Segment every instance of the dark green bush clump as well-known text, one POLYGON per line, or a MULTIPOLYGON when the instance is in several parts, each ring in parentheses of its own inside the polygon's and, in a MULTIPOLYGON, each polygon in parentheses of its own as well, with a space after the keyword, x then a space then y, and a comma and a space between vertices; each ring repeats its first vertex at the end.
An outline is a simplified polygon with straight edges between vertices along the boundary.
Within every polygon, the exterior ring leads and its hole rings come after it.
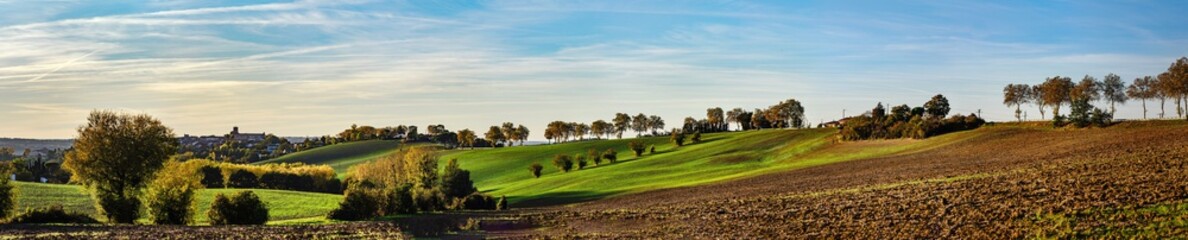
POLYGON ((497 202, 494 198, 488 195, 476 192, 461 199, 458 199, 459 203, 457 203, 455 209, 476 210, 493 210, 497 209, 497 202))
POLYGON ((233 172, 229 175, 226 185, 230 188, 259 188, 259 178, 255 174, 251 172, 246 170, 241 169, 233 172))
POLYGON ((199 169, 199 171, 202 177, 201 182, 205 187, 210 188, 224 188, 224 177, 221 169, 217 167, 213 166, 204 166, 199 169))
POLYGON ((603 154, 603 158, 607 160, 610 163, 615 163, 617 160, 617 152, 613 149, 608 148, 603 154))
POLYGON ((554 166, 558 168, 560 170, 564 172, 568 172, 573 169, 574 163, 570 157, 571 156, 565 155, 556 155, 553 161, 554 166))
POLYGON ((268 209, 258 196, 251 191, 243 191, 235 194, 229 198, 221 194, 217 194, 207 214, 212 225, 263 225, 268 221, 269 217, 268 209))
POLYGON ((638 157, 642 156, 642 155, 646 149, 645 150, 645 146, 642 142, 636 141, 630 141, 628 145, 629 149, 630 149, 634 152, 636 157, 638 157))
POLYGON ((506 210, 508 209, 507 202, 505 194, 504 196, 501 196, 496 204, 496 210, 506 210))
POLYGON ((543 168, 539 163, 534 163, 528 168, 532 174, 535 178, 539 178, 541 176, 541 172, 543 168))
POLYGON ((337 208, 328 213, 327 217, 331 219, 352 221, 359 220, 370 219, 379 216, 380 206, 385 205, 378 200, 384 199, 378 196, 381 192, 377 190, 366 188, 353 188, 346 191, 344 199, 337 208))
POLYGON ((99 223, 99 221, 85 214, 65 211, 61 205, 55 205, 51 206, 33 209, 29 209, 24 212, 17 215, 7 221, 7 223, 14 224, 28 224, 51 223, 71 223, 88 224, 99 223))

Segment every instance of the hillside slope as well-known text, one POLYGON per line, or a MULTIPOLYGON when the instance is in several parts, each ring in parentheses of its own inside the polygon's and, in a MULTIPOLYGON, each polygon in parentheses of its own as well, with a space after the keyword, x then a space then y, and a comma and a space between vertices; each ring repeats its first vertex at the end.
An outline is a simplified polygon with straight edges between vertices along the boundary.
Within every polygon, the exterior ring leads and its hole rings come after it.
POLYGON ((286 155, 278 158, 257 162, 252 164, 284 163, 297 162, 309 164, 323 164, 331 166, 342 177, 350 166, 380 157, 398 151, 401 145, 400 141, 394 140, 369 140, 367 141, 350 142, 320 147, 309 150, 286 155))
MULTIPOLYGON (((1188 235, 1188 144, 1188 122, 1178 121, 1127 122, 1105 129, 1058 129, 1003 124, 916 142, 944 144, 939 146, 916 147, 895 153, 701 185, 644 192, 562 207, 527 210, 499 217, 536 223, 550 231, 527 230, 493 231, 491 236, 573 238, 715 238, 726 236, 763 239, 796 236, 849 239, 880 238, 932 239, 945 238, 1163 238, 1188 235)), ((812 154, 877 145, 901 145, 888 141, 837 143, 803 156, 786 160, 793 164, 812 154)))
POLYGON ((472 172, 471 176, 479 190, 498 196, 506 195, 514 206, 534 206, 569 203, 603 198, 616 195, 661 189, 705 184, 787 170, 828 164, 857 159, 921 151, 974 137, 978 133, 957 133, 925 140, 892 140, 837 144, 834 129, 803 129, 799 130, 769 130, 705 134, 702 142, 676 148, 667 137, 643 138, 639 140, 656 147, 657 153, 635 157, 626 147, 632 139, 612 140, 595 140, 561 144, 476 150, 457 150, 446 153, 441 160, 457 158, 461 167, 472 172), (619 162, 565 173, 552 166, 553 156, 560 154, 584 154, 591 148, 601 151, 611 147, 619 152, 619 162), (527 168, 533 163, 538 163, 546 167, 539 179, 533 178, 527 168))
MULTIPOLYGON (((308 221, 315 222, 320 221, 325 214, 337 207, 343 196, 331 194, 276 190, 258 189, 203 189, 198 191, 196 195, 194 220, 198 223, 207 223, 206 213, 215 195, 221 193, 227 195, 246 190, 250 190, 257 194, 269 207, 270 223, 281 223, 289 221, 308 221)), ((17 190, 16 199, 18 212, 24 209, 50 206, 56 204, 62 205, 66 210, 84 213, 101 220, 105 219, 99 215, 91 198, 80 185, 30 183, 24 182, 14 182, 17 190)))

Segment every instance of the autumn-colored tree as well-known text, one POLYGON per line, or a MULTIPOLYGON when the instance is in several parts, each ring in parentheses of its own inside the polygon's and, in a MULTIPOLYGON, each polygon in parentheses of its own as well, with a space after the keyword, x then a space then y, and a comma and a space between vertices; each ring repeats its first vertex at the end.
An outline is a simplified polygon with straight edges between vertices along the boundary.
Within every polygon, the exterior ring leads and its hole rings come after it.
POLYGON ((648 119, 648 128, 654 133, 652 134, 656 134, 657 130, 661 130, 664 128, 665 124, 664 120, 660 117, 656 115, 651 115, 648 119))
POLYGON ((681 131, 677 129, 672 129, 670 136, 671 134, 670 140, 678 147, 680 147, 684 145, 686 136, 683 131, 681 131))
POLYGON ((541 176, 541 172, 543 168, 539 163, 532 163, 534 164, 530 165, 528 169, 535 178, 539 178, 541 176))
POLYGON ((460 146, 474 148, 474 144, 477 137, 473 131, 468 129, 464 129, 457 132, 457 140, 460 146))
POLYGON ((1132 84, 1127 88, 1126 95, 1133 99, 1139 99, 1142 103, 1144 120, 1145 118, 1146 120, 1148 111, 1145 102, 1149 99, 1157 98, 1156 97, 1158 93, 1154 85, 1156 82, 1156 78, 1149 76, 1145 76, 1141 78, 1136 78, 1132 84))
POLYGON ((616 117, 612 120, 614 128, 614 132, 616 133, 618 139, 622 139, 622 134, 631 126, 632 120, 631 116, 627 114, 623 113, 616 113, 616 117))
POLYGON ((1167 93, 1168 97, 1176 98, 1177 108, 1177 113, 1179 116, 1188 118, 1188 106, 1183 105, 1188 105, 1188 57, 1182 57, 1176 60, 1167 70, 1168 83, 1166 83, 1167 93))
POLYGON ((1070 100, 1074 101, 1083 99, 1091 101, 1095 101, 1099 100, 1101 96, 1100 91, 1100 85, 1096 78, 1088 75, 1086 75, 1080 82, 1074 85, 1072 90, 1069 94, 1070 100))
POLYGON ((1127 88, 1125 82, 1116 74, 1111 73, 1106 75, 1100 85, 1100 89, 1102 94, 1102 98, 1106 100, 1110 105, 1110 115, 1114 115, 1116 111, 1115 104, 1124 104, 1128 100, 1126 92, 1127 88))
POLYGON ((1045 111, 1044 109, 1047 105, 1041 86, 1042 84, 1032 86, 1030 90, 1027 95, 1031 102, 1037 106, 1037 110, 1041 115, 1041 121, 1045 116, 1045 111))
POLYGON ((158 170, 162 168, 169 156, 177 152, 178 143, 172 130, 148 115, 132 115, 107 111, 93 111, 88 118, 88 124, 78 128, 78 135, 67 155, 62 167, 72 173, 73 179, 90 189, 101 213, 114 223, 132 223, 140 216, 141 204, 141 191, 158 170))
POLYGON ((740 119, 741 115, 745 113, 746 111, 741 108, 735 108, 731 110, 726 112, 726 120, 727 124, 732 123, 738 123, 739 125, 739 130, 743 130, 743 123, 740 119))
POLYGON ((609 133, 614 132, 613 125, 603 120, 595 120, 590 126, 591 134, 597 137, 595 138, 601 139, 602 136, 607 135, 609 139, 609 133))
POLYGON ((503 135, 504 139, 503 139, 506 143, 505 145, 511 147, 519 138, 517 130, 516 132, 516 127, 514 123, 506 122, 501 125, 500 130, 503 135))
POLYGON ((518 125, 515 131, 517 136, 517 139, 520 143, 522 146, 527 139, 530 134, 530 131, 526 126, 522 125, 518 125))
POLYGON ((506 136, 503 133, 502 129, 498 126, 490 126, 489 130, 484 134, 484 138, 494 147, 498 143, 505 140, 506 136))
POLYGON ((642 135, 648 128, 648 116, 642 113, 640 113, 632 118, 631 126, 632 130, 637 133, 637 137, 642 135))
POLYGON ((1022 121, 1021 114, 1022 114, 1021 105, 1030 102, 1031 99, 1028 96, 1028 92, 1030 91, 1031 87, 1025 84, 1009 84, 1003 89, 1004 98, 1003 103, 1009 107, 1013 106, 1016 108, 1015 115, 1018 121, 1022 121))
POLYGON ((590 129, 589 125, 588 125, 584 123, 572 123, 570 124, 574 127, 572 129, 574 137, 579 140, 584 140, 585 135, 589 134, 590 129))
POLYGON ((709 131, 721 131, 721 129, 726 123, 726 119, 725 114, 722 108, 717 107, 707 109, 707 120, 711 126, 710 127, 709 131))
POLYGON ((1070 78, 1058 76, 1045 79, 1047 80, 1039 86, 1043 103, 1053 109, 1052 113, 1055 117, 1059 115, 1059 110, 1062 105, 1071 101, 1070 93, 1074 85, 1070 78))

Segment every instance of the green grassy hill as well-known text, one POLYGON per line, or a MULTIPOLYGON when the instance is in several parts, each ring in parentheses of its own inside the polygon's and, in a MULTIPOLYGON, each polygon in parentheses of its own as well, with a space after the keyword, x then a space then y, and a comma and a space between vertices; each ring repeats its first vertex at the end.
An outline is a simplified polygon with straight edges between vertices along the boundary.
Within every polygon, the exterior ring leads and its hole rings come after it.
POLYGON ((309 164, 322 164, 329 165, 338 173, 340 177, 352 166, 397 151, 402 143, 396 140, 370 140, 366 141, 353 142, 338 144, 316 148, 309 150, 286 155, 278 158, 257 162, 252 164, 282 163, 291 162, 299 162, 309 164))
MULTIPOLYGON (((215 195, 219 193, 229 195, 239 191, 250 190, 254 192, 266 203, 270 210, 270 224, 293 222, 315 222, 324 221, 323 216, 336 207, 344 197, 340 195, 290 191, 258 189, 204 189, 197 192, 195 221, 201 224, 207 222, 206 213, 215 195)), ((95 208, 93 201, 80 185, 49 184, 18 182, 14 182, 17 189, 18 212, 28 208, 44 207, 59 203, 67 210, 89 214, 97 219, 103 220, 95 208)))
POLYGON ((642 138, 638 140, 657 147, 657 153, 635 157, 626 147, 631 139, 613 140, 595 140, 561 144, 474 150, 455 150, 447 152, 441 159, 457 158, 461 167, 472 172, 471 176, 479 190, 497 196, 506 195, 511 203, 518 206, 533 206, 576 202, 597 199, 619 194, 702 184, 757 175, 777 171, 815 166, 844 161, 925 150, 975 136, 980 133, 973 131, 950 134, 925 140, 887 140, 837 143, 834 129, 806 129, 802 130, 770 130, 704 134, 703 142, 676 147, 665 137, 642 138), (563 173, 551 164, 556 154, 585 154, 590 147, 603 151, 610 147, 619 152, 619 162, 563 173), (533 162, 546 166, 541 178, 535 180, 527 169, 533 162))

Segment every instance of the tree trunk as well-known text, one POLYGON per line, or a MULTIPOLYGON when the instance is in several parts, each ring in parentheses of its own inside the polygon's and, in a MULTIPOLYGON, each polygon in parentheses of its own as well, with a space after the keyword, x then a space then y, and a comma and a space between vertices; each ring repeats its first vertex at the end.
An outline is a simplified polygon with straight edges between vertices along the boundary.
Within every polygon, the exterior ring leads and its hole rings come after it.
POLYGON ((1159 118, 1161 119, 1165 117, 1165 102, 1166 98, 1165 97, 1161 97, 1160 99, 1160 103, 1161 113, 1159 114, 1159 118))
POLYGON ((1145 99, 1141 99, 1142 103, 1143 111, 1143 115, 1144 119, 1147 119, 1147 108, 1145 104, 1145 99))

